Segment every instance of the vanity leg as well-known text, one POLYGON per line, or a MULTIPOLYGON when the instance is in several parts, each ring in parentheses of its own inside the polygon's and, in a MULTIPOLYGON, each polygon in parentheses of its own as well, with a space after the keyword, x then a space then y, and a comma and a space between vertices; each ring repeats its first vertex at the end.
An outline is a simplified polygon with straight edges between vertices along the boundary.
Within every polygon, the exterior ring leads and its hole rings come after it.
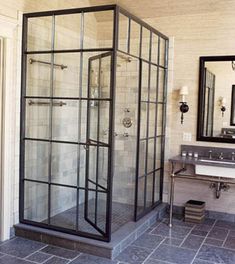
POLYGON ((174 175, 172 172, 171 177, 171 182, 170 197, 170 214, 169 225, 170 229, 172 227, 173 211, 174 195, 174 186, 175 182, 174 175))

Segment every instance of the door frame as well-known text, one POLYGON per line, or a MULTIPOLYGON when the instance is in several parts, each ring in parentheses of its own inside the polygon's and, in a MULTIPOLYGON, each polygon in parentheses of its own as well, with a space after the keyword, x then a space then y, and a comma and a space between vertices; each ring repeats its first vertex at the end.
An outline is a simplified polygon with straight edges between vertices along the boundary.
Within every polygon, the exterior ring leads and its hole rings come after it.
MULTIPOLYGON (((3 70, 2 79, 0 85, 0 240, 3 241, 10 238, 10 229, 13 223, 13 202, 16 191, 14 189, 16 163, 15 162, 15 155, 17 155, 15 151, 15 143, 18 144, 15 140, 15 136, 17 132, 16 116, 18 112, 16 107, 17 105, 17 83, 19 82, 20 74, 19 62, 20 57, 19 48, 19 41, 21 29, 19 19, 10 18, 0 15, 0 36, 3 41, 3 70)), ((19 11, 18 16, 20 17, 21 13, 19 11)))

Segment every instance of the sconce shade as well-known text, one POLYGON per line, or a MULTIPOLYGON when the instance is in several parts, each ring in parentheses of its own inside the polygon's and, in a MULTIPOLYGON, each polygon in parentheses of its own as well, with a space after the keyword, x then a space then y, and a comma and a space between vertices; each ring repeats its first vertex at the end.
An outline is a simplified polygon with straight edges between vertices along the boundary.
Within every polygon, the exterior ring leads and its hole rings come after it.
POLYGON ((227 98, 223 97, 222 96, 221 101, 222 106, 226 105, 226 99, 227 98))
POLYGON ((188 93, 188 87, 186 86, 182 86, 180 89, 180 95, 183 96, 188 95, 189 91, 188 93))

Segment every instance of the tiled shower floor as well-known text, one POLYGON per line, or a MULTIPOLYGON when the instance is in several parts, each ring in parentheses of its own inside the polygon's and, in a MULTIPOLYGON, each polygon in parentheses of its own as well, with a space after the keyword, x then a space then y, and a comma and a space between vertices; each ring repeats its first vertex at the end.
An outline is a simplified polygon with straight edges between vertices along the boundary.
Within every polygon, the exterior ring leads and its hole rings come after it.
MULTIPOLYGON (((112 213, 113 217, 112 222, 112 232, 114 232, 126 223, 132 221, 134 212, 134 207, 133 205, 115 202, 112 202, 112 213)), ((58 214, 51 218, 51 224, 62 227, 70 229, 75 229, 76 223, 76 206, 70 209, 58 214)), ((79 230, 82 231, 91 233, 96 234, 100 234, 84 219, 84 204, 79 205, 79 230)), ((99 200, 98 208, 97 213, 97 225, 103 230, 105 230, 106 216, 106 201, 99 200)), ((89 219, 91 219, 94 223, 95 209, 95 200, 93 199, 89 201, 88 211, 89 215, 89 219)))
POLYGON ((113 261, 106 259, 81 253, 75 251, 59 248, 41 243, 21 238, 15 238, 0 245, 0 264, 26 264, 35 263, 58 264, 68 263, 75 264, 171 264, 235 264, 235 223, 218 220, 207 219, 204 224, 197 225, 185 223, 182 220, 174 219, 174 227, 170 230, 167 225, 167 219, 158 222, 138 239, 130 245, 113 261))

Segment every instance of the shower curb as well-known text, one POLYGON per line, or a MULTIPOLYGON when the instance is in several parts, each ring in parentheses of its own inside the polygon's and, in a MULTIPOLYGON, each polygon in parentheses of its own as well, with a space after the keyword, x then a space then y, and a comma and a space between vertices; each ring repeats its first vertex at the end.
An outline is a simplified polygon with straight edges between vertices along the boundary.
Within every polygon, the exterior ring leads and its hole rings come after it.
POLYGON ((14 226, 15 230, 15 235, 17 236, 26 238, 57 246, 62 247, 73 250, 77 250, 83 253, 86 253, 102 257, 113 259, 118 255, 129 245, 144 233, 148 229, 166 214, 167 208, 167 203, 163 203, 158 206, 152 211, 137 222, 128 222, 118 230, 112 234, 112 238, 111 242, 107 242, 99 241, 91 239, 68 234, 44 228, 37 227, 20 223, 14 226))

